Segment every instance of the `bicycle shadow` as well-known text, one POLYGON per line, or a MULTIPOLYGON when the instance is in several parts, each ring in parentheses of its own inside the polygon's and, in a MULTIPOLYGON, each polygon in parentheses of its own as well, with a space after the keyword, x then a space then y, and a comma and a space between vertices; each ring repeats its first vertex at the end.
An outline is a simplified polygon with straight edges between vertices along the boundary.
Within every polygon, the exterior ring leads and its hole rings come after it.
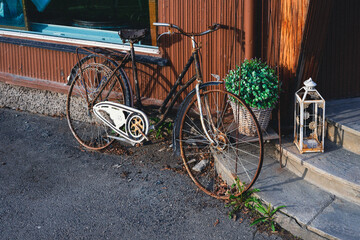
MULTIPOLYGON (((157 65, 142 63, 137 63, 139 84, 140 89, 140 93, 142 97, 153 99, 154 105, 160 105, 162 101, 161 99, 165 99, 167 95, 172 87, 179 74, 175 67, 175 65, 169 53, 169 49, 171 49, 174 44, 179 43, 183 41, 183 37, 177 33, 172 35, 164 35, 158 42, 159 48, 161 49, 162 57, 168 60, 169 64, 165 67, 161 67, 157 65)), ((124 68, 130 80, 131 84, 134 89, 134 82, 133 73, 131 67, 131 63, 128 63, 124 68)), ((189 90, 185 90, 183 94, 177 99, 177 102, 181 102, 187 94, 188 94, 189 90)), ((184 81, 188 80, 185 76, 184 81)))
MULTIPOLYGON (((153 99, 165 99, 186 63, 187 59, 191 55, 182 54, 182 51, 189 50, 191 49, 191 41, 185 41, 185 37, 177 33, 169 35, 164 35, 157 41, 162 57, 168 60, 169 65, 165 67, 150 64, 138 63, 138 75, 140 91, 141 96, 153 99)), ((236 49, 234 45, 240 43, 242 53, 244 50, 244 44, 245 34, 241 29, 225 25, 219 25, 227 32, 218 32, 215 34, 220 34, 222 40, 229 40, 224 36, 229 35, 229 31, 235 34, 231 39, 235 39, 236 43, 232 40, 230 45, 226 45, 219 47, 219 51, 221 52, 229 50, 233 55, 236 49)), ((182 102, 188 93, 195 87, 195 82, 183 92, 177 100, 177 103, 182 102)), ((183 79, 183 84, 195 74, 195 69, 192 65, 183 79)), ((130 63, 125 68, 132 86, 134 87, 134 81, 130 63)), ((216 41, 214 36, 209 35, 203 38, 202 45, 206 45, 211 44, 211 41, 216 41)), ((229 61, 234 58, 232 54, 229 58, 229 61)), ((223 66, 228 69, 227 63, 223 66)), ((155 101, 160 104, 163 101, 155 101)), ((210 72, 205 74, 210 76, 210 72)))

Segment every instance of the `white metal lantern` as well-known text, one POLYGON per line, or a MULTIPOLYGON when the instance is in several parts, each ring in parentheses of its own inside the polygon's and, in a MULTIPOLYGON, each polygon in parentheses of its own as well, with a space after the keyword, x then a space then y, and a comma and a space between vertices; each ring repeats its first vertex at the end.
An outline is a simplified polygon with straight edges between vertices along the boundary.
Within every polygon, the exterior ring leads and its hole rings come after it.
POLYGON ((325 101, 323 98, 315 88, 316 83, 310 78, 304 82, 305 87, 303 87, 295 93, 295 100, 294 123, 294 142, 301 153, 308 152, 324 152, 325 118, 325 101))

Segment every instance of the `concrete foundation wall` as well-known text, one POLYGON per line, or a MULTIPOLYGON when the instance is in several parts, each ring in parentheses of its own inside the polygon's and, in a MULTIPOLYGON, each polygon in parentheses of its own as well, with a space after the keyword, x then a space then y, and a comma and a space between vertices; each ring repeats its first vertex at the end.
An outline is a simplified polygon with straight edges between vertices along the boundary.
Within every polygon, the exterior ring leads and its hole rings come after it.
POLYGON ((55 116, 66 116, 66 100, 67 96, 64 94, 49 91, 17 86, 12 85, 0 82, 0 107, 13 109, 46 115, 55 116))

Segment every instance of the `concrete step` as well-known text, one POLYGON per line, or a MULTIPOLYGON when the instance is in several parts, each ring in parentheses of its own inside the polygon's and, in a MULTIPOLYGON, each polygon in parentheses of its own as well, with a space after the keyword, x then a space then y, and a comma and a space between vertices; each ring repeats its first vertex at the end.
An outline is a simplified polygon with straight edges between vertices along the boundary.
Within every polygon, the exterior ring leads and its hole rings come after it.
POLYGON ((330 101, 326 102, 326 120, 327 124, 326 131, 328 139, 340 146, 344 148, 357 154, 360 154, 360 98, 350 98, 348 99, 343 99, 330 101))
MULTIPOLYGON (((259 177, 253 187, 262 190, 256 195, 260 198, 267 204, 271 203, 274 207, 282 205, 287 206, 276 214, 276 222, 296 236, 306 239, 360 239, 360 219, 359 186, 359 178, 358 174, 360 171, 359 161, 350 161, 355 154, 341 148, 330 142, 326 144, 327 152, 322 154, 298 154, 296 147, 291 143, 285 143, 283 163, 287 164, 285 168, 281 168, 276 155, 277 150, 274 144, 265 144, 265 156, 262 169, 259 177), (345 194, 353 196, 351 198, 341 194, 342 188, 347 189, 345 194), (328 189, 335 185, 336 194, 328 189), (302 157, 294 160, 293 155, 302 157), (346 160, 353 162, 350 166, 346 160), (327 173, 326 171, 332 172, 332 174, 327 173)), ((216 163, 217 171, 223 176, 221 177, 229 182, 234 182, 233 166, 225 161, 221 158, 216 158, 216 163)))
POLYGON ((267 156, 264 161, 263 167, 260 175, 254 186, 262 190, 257 194, 262 200, 276 207, 282 205, 286 206, 277 214, 276 221, 284 228, 288 230, 293 234, 304 239, 347 239, 351 240, 360 239, 360 205, 353 202, 345 200, 314 185, 305 180, 305 176, 299 176, 284 168, 280 168, 279 162, 267 154, 267 156))
MULTIPOLYGON (((294 164, 289 158, 285 161, 288 167, 292 165, 292 170, 296 169, 298 175, 286 168, 281 168, 276 156, 277 151, 275 146, 271 144, 266 144, 265 151, 265 156, 260 175, 253 187, 261 190, 256 194, 262 201, 275 207, 285 205, 286 207, 277 212, 275 221, 293 234, 303 239, 341 239, 356 240, 360 239, 360 205, 356 201, 345 199, 307 181, 310 173, 315 171, 307 163, 308 159, 302 159, 303 167, 299 164, 294 164)), ((234 177, 231 171, 231 166, 221 158, 217 158, 216 166, 223 178, 229 182, 234 182, 234 177)), ((359 173, 359 168, 353 167, 348 174, 359 173)), ((285 144, 287 149, 291 148, 293 144, 285 144)), ((338 168, 345 167, 339 162, 338 168)), ((330 185, 337 185, 332 182, 327 182, 330 185)), ((342 154, 347 150, 340 149, 342 154)), ((319 181, 325 181, 320 179, 319 181)))
POLYGON ((286 142, 282 145, 283 149, 283 163, 288 170, 307 181, 341 198, 347 199, 355 203, 360 204, 360 155, 356 154, 338 146, 332 142, 325 140, 325 153, 312 153, 300 154, 297 148, 292 142, 286 142))

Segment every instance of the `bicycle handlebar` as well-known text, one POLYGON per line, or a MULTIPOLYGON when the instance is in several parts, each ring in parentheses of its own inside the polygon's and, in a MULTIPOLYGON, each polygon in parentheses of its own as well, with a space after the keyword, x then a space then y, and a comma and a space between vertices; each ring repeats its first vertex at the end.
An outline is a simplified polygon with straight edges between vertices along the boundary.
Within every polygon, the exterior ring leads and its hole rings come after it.
POLYGON ((188 33, 186 32, 182 29, 176 25, 174 24, 164 23, 160 23, 154 22, 153 25, 156 26, 160 26, 172 28, 176 29, 180 32, 179 33, 189 37, 194 36, 201 36, 212 32, 218 30, 221 26, 220 24, 216 23, 212 24, 214 25, 209 26, 209 29, 205 31, 198 33, 194 33, 192 32, 188 33))
POLYGON ((156 26, 160 26, 169 27, 172 25, 167 23, 162 23, 154 22, 153 25, 156 26))

